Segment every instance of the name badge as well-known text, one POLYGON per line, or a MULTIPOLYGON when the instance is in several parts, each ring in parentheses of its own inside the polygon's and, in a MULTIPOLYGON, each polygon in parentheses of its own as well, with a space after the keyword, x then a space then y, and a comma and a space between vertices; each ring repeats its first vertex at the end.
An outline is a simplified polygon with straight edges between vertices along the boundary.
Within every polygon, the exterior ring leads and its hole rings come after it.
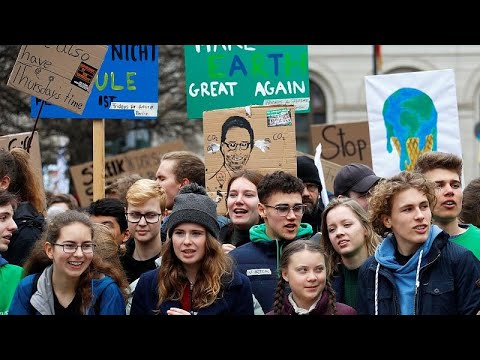
POLYGON ((270 275, 272 274, 271 270, 267 268, 268 269, 251 269, 247 270, 246 274, 247 276, 262 275, 270 275))

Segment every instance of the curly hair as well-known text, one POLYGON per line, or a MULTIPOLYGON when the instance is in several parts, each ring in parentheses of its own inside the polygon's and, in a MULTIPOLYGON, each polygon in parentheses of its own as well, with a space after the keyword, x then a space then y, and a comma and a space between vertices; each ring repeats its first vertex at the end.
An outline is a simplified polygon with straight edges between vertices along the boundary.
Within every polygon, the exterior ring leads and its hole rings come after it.
POLYGON ((415 189, 424 194, 427 198, 430 209, 434 208, 436 201, 435 190, 436 186, 434 182, 427 180, 421 173, 407 171, 403 171, 398 174, 390 178, 381 180, 373 190, 368 200, 369 218, 375 231, 381 236, 384 237, 393 231, 386 227, 383 222, 383 215, 391 216, 393 201, 398 194, 409 189, 415 189))
POLYGON ((338 271, 338 266, 342 261, 341 255, 336 252, 329 237, 327 220, 327 216, 331 210, 341 206, 345 207, 351 210, 354 215, 359 221, 362 226, 367 232, 364 241, 368 256, 370 256, 374 254, 376 248, 382 239, 380 237, 375 231, 371 224, 367 213, 358 202, 347 197, 333 199, 326 207, 322 214, 322 228, 321 243, 325 251, 325 256, 330 260, 328 263, 329 268, 329 273, 333 274, 338 271))

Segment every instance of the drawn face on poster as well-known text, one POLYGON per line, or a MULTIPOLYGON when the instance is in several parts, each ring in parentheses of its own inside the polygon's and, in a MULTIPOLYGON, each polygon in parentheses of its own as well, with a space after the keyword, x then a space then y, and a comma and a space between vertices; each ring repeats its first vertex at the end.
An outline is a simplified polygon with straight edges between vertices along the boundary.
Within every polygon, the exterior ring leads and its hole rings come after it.
POLYGON ((254 133, 249 121, 240 116, 230 116, 224 123, 222 127, 221 140, 221 145, 220 150, 224 159, 223 164, 229 172, 236 172, 241 170, 244 168, 248 161, 254 145, 254 133))

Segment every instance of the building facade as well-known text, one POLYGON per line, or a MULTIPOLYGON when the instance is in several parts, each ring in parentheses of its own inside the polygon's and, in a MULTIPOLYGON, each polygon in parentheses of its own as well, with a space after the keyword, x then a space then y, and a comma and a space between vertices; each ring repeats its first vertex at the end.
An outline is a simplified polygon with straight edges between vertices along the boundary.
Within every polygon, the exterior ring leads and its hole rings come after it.
MULTIPOLYGON (((309 45, 309 59, 311 106, 310 114, 296 114, 297 146, 298 150, 313 154, 314 150, 311 144, 309 128, 310 124, 354 122, 368 120, 366 102, 364 77, 373 74, 373 45, 309 45)), ((480 45, 381 45, 382 67, 377 69, 377 74, 385 74, 418 71, 453 69, 455 74, 460 133, 464 165, 464 185, 479 175, 479 145, 474 129, 480 118, 480 45)))

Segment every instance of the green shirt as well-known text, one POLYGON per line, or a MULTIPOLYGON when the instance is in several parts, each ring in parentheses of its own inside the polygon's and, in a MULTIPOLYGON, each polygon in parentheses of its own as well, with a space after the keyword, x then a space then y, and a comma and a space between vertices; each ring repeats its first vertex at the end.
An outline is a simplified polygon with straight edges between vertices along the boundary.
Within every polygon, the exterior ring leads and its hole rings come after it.
POLYGON ((8 311, 14 294, 18 284, 23 276, 23 268, 19 266, 11 264, 6 264, 0 267, 0 315, 8 315, 8 311))
POLYGON ((464 247, 473 252, 476 258, 480 260, 480 229, 475 226, 471 224, 460 224, 459 226, 463 228, 467 228, 467 230, 461 234, 457 235, 450 236, 451 241, 460 245, 464 247))

